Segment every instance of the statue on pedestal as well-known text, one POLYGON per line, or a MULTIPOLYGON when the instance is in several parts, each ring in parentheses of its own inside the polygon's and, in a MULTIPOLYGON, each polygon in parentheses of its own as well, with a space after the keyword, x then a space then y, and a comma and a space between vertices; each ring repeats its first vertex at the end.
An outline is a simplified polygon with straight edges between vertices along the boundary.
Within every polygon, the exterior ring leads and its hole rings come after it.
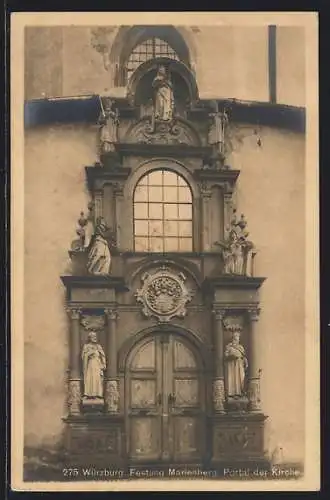
POLYGON ((237 223, 236 210, 234 210, 233 217, 231 221, 231 226, 229 231, 227 240, 223 243, 219 242, 215 243, 221 247, 224 264, 224 273, 227 274, 249 276, 253 276, 253 259, 255 255, 255 252, 253 243, 247 239, 249 234, 245 229, 247 223, 243 214, 237 223))
POLYGON ((152 83, 152 86, 154 90, 154 120, 165 121, 169 122, 173 119, 174 107, 174 102, 173 87, 170 78, 167 74, 164 66, 159 66, 157 74, 152 83))
POLYGON ((98 217, 96 221, 96 225, 93 237, 92 238, 90 248, 88 255, 87 268, 88 272, 95 275, 107 275, 110 273, 111 259, 111 255, 108 242, 106 236, 109 231, 109 229, 106 224, 102 217, 98 217))
POLYGON ((248 365, 244 347, 240 343, 240 333, 238 329, 234 329, 232 336, 232 341, 227 344, 224 351, 225 367, 225 385, 227 398, 240 398, 245 396, 245 376, 248 365))
POLYGON ((97 341, 97 333, 91 330, 88 335, 88 341, 84 346, 82 352, 84 387, 83 396, 88 399, 92 398, 103 398, 103 372, 106 368, 106 359, 104 351, 101 345, 97 341))
POLYGON ((115 145, 118 141, 118 134, 119 116, 118 109, 114 110, 113 108, 114 104, 113 100, 107 97, 100 98, 101 108, 101 113, 99 118, 100 130, 100 151, 101 153, 115 152, 115 145))
POLYGON ((215 104, 216 109, 215 112, 208 114, 211 120, 211 124, 209 129, 208 138, 208 142, 213 148, 213 152, 211 160, 212 165, 217 168, 224 168, 225 150, 226 133, 226 129, 228 122, 228 115, 225 108, 221 112, 219 109, 218 103, 215 104))

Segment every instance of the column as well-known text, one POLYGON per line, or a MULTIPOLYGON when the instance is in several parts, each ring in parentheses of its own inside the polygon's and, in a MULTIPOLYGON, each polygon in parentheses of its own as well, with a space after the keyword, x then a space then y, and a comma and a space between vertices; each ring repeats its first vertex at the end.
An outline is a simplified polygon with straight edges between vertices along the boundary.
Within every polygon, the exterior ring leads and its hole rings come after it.
POLYGON ((223 349, 223 321, 225 314, 225 310, 221 309, 215 309, 213 312, 215 318, 214 325, 214 350, 215 358, 214 362, 215 366, 215 374, 213 384, 213 397, 214 409, 216 413, 224 413, 225 390, 224 385, 224 363, 223 356, 224 358, 223 349))
POLYGON ((80 334, 80 318, 81 310, 77 309, 68 309, 67 311, 70 317, 70 341, 69 372, 69 392, 68 399, 69 413, 72 415, 80 415, 81 393, 81 382, 80 357, 81 353, 80 334))
POLYGON ((211 218, 210 203, 212 194, 211 190, 204 181, 201 186, 202 215, 202 246, 201 251, 209 251, 211 248, 210 238, 211 230, 211 218))
POLYGON ((116 330, 117 312, 113 309, 105 309, 105 313, 107 318, 107 332, 106 353, 107 361, 105 383, 105 399, 106 411, 109 413, 117 413, 119 410, 119 393, 118 388, 117 365, 117 353, 116 330))
POLYGON ((224 239, 227 239, 228 235, 228 228, 230 227, 232 211, 232 193, 227 191, 227 193, 225 190, 224 195, 224 239))
POLYGON ((261 349, 260 342, 259 321, 260 308, 253 308, 248 311, 250 323, 249 340, 249 375, 248 386, 249 410, 252 412, 261 413, 260 385, 261 363, 261 349))

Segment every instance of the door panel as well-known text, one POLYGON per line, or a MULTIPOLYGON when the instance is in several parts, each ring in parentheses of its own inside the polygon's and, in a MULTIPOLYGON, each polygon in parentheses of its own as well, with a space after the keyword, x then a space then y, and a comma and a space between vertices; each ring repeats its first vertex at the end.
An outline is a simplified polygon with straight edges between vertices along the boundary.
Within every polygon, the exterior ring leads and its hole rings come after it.
POLYGON ((130 420, 131 425, 130 434, 130 456, 138 461, 158 459, 160 454, 160 446, 159 419, 157 415, 153 417, 144 415, 141 417, 131 415, 130 420))
POLYGON ((198 362, 198 353, 194 352, 186 343, 174 335, 165 335, 157 335, 137 346, 131 357, 126 382, 126 393, 129 392, 127 411, 129 437, 128 442, 128 452, 131 458, 137 461, 144 461, 155 460, 185 462, 201 460, 204 438, 204 385, 201 377, 203 373, 198 362))
POLYGON ((172 416, 174 437, 174 458, 181 461, 186 460, 188 461, 199 457, 199 440, 198 436, 200 423, 199 421, 199 417, 189 416, 182 415, 182 416, 172 416))
POLYGON ((160 398, 161 392, 161 352, 158 339, 154 338, 148 340, 137 347, 134 352, 130 364, 130 368, 126 382, 128 391, 128 402, 127 411, 129 436, 128 443, 128 453, 131 458, 137 461, 142 461, 159 459, 161 452, 161 402, 160 398))
POLYGON ((155 409, 157 402, 157 396, 156 392, 157 388, 157 380, 153 379, 147 380, 136 379, 132 379, 130 388, 131 394, 131 408, 151 408, 155 409))
POLYGON ((190 407, 195 407, 199 405, 199 383, 198 379, 174 379, 175 407, 181 407, 185 408, 190 407))

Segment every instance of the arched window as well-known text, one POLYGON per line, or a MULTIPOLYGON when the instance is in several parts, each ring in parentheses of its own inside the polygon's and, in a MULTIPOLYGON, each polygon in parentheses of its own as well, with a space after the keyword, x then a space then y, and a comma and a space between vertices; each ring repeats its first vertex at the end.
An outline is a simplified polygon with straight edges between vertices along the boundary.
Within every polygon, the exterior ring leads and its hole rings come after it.
POLYGON ((171 171, 165 170, 157 170, 143 176, 136 186, 133 199, 134 211, 134 243, 135 251, 154 252, 191 252, 193 247, 192 230, 192 196, 190 188, 186 181, 179 175, 171 171))
POLYGON ((165 41, 159 38, 153 37, 148 39, 142 43, 136 46, 130 55, 126 64, 126 77, 128 81, 132 73, 136 70, 138 66, 147 61, 159 57, 165 57, 180 61, 180 59, 174 49, 165 41))

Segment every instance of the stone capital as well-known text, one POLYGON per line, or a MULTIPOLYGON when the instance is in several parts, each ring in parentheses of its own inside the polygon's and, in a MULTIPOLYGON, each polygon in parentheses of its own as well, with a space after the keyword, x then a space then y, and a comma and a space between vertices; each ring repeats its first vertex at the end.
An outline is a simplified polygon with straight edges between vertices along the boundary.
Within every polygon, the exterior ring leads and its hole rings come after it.
POLYGON ((219 308, 214 308, 212 311, 217 322, 218 321, 222 321, 224 318, 227 312, 227 310, 225 309, 219 308))
POLYGON ((104 311, 105 315, 106 315, 108 320, 110 321, 114 321, 118 318, 118 314, 116 310, 114 309, 109 308, 105 308, 104 311))
POLYGON ((80 318, 81 313, 82 313, 81 309, 77 308, 67 308, 66 311, 68 315, 69 315, 72 320, 79 320, 80 318))
POLYGON ((256 307, 254 308, 249 308, 247 311, 248 315, 251 322, 257 322, 259 319, 260 314, 261 310, 260 308, 256 307))

